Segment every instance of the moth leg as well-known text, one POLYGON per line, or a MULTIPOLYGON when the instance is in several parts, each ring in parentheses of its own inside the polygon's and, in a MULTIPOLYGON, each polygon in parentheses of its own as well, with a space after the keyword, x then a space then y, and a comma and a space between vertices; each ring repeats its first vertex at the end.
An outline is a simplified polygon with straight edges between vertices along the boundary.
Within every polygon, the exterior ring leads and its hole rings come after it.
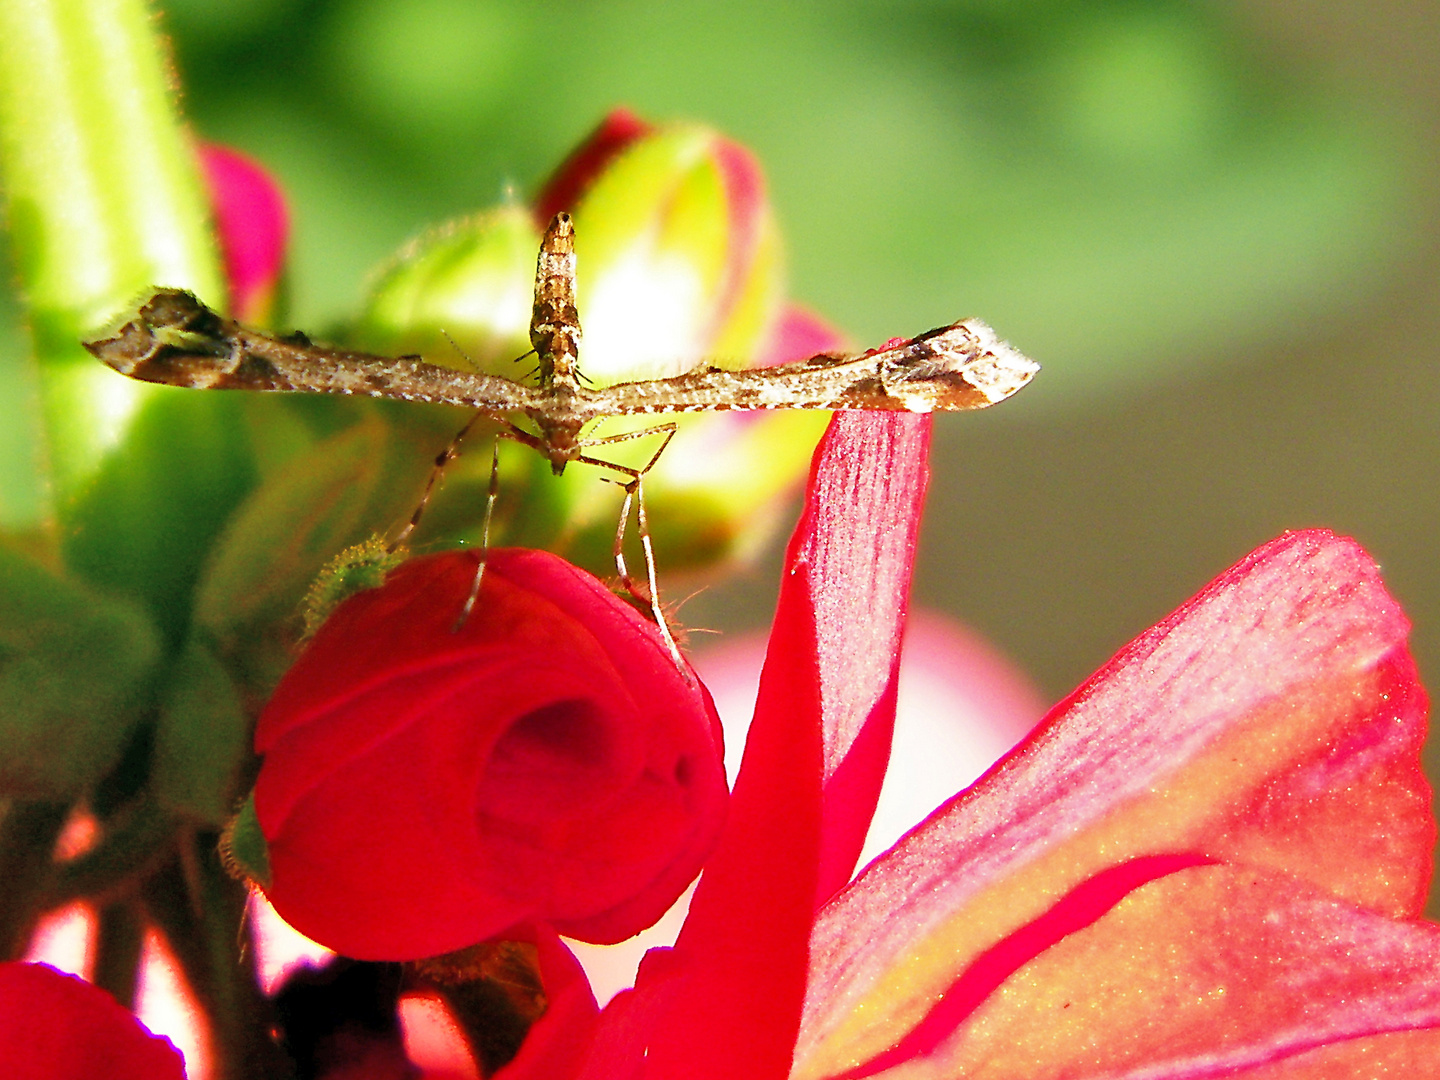
POLYGON ((658 433, 664 433, 660 444, 645 465, 638 469, 582 454, 576 461, 611 470, 629 478, 628 482, 610 480, 624 488, 626 495, 619 519, 614 549, 615 563, 622 583, 628 592, 639 601, 654 606, 655 598, 653 555, 639 482, 654 466, 676 433, 676 425, 672 422, 645 429, 578 441, 577 446, 594 447, 636 440, 658 433), (650 587, 648 591, 642 590, 629 573, 623 556, 623 542, 632 501, 636 502, 642 546, 646 557, 650 587))
POLYGON ((393 552, 400 548, 416 529, 431 498, 448 464, 458 456, 460 445, 478 421, 489 414, 483 411, 477 411, 456 434, 445 448, 437 455, 418 504, 407 523, 387 547, 387 552, 393 552))
MULTIPOLYGON (((541 440, 506 420, 502 420, 503 427, 497 434, 492 453, 492 467, 482 528, 481 549, 476 571, 470 590, 452 630, 460 630, 472 612, 478 597, 484 574, 494 507, 498 496, 498 447, 500 438, 507 438, 544 452, 541 440)), ((494 415, 479 410, 468 420, 436 458, 419 503, 406 524, 388 546, 386 551, 393 552, 400 548, 417 527, 447 465, 458 456, 460 445, 481 418, 494 415)))
POLYGON ((498 496, 498 447, 501 439, 509 439, 543 452, 543 444, 538 438, 508 421, 503 421, 504 426, 497 434, 492 449, 492 465, 482 526, 481 547, 476 570, 468 595, 452 628, 452 632, 457 632, 463 627, 473 610, 479 595, 487 563, 490 531, 494 509, 498 496))
POLYGON ((677 666, 683 671, 687 671, 660 604, 655 560, 643 495, 643 478, 653 467, 675 434, 676 424, 668 423, 641 431, 624 433, 580 442, 584 446, 596 446, 633 440, 658 432, 665 433, 661 443, 644 467, 637 469, 585 455, 575 458, 579 462, 611 470, 629 478, 625 481, 612 480, 624 489, 625 495, 617 527, 614 549, 614 559, 622 584, 631 595, 649 606, 654 620, 677 666), (646 566, 647 589, 642 589, 630 575, 624 558, 623 543, 632 501, 636 507, 637 527, 646 566))
POLYGON ((469 593, 451 632, 458 632, 469 618, 479 595, 487 563, 490 531, 494 508, 498 497, 498 448, 500 439, 505 433, 497 434, 492 447, 492 464, 485 510, 482 525, 480 552, 475 573, 469 593))
POLYGON ((583 447, 593 447, 635 440, 659 433, 663 433, 663 438, 649 460, 642 468, 635 470, 608 462, 583 458, 579 459, 591 464, 614 469, 626 475, 642 476, 651 471, 677 432, 677 424, 672 421, 635 431, 620 433, 599 438, 578 440, 577 445, 583 447))
MULTIPOLYGON (((645 560, 652 615, 672 657, 680 671, 689 679, 689 672, 683 663, 681 655, 664 615, 659 599, 656 565, 644 502, 641 476, 637 476, 634 480, 638 532, 645 560)), ((627 485, 627 502, 629 497, 627 485)))
MULTIPOLYGON (((649 606, 654 621, 678 669, 690 677, 661 606, 659 598, 656 566, 644 503, 642 482, 643 476, 637 469, 628 483, 615 482, 624 488, 625 495, 616 535, 614 557, 622 582, 631 595, 649 606), (636 506, 637 526, 645 562, 648 590, 642 590, 628 573, 623 554, 623 541, 632 500, 636 506)), ((590 463, 619 469, 614 463, 594 461, 590 463)))
MULTIPOLYGON (((476 412, 458 432, 436 458, 419 502, 407 523, 387 547, 387 552, 397 551, 416 529, 449 463, 459 456, 460 445, 481 418, 499 419, 489 412, 482 410, 476 412)), ((539 439, 508 421, 501 419, 503 427, 498 436, 521 443, 543 453, 545 448, 539 439)), ((492 489, 491 502, 493 506, 494 493, 492 489)), ((487 508, 486 528, 489 521, 487 508)))

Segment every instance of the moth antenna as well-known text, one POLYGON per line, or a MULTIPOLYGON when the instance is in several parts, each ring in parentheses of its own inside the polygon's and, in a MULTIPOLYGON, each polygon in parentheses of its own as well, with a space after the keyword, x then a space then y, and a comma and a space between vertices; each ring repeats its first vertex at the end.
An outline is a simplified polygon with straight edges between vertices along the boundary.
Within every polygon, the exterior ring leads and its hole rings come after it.
POLYGON ((445 338, 455 352, 473 369, 478 368, 474 361, 458 344, 448 331, 442 328, 440 332, 445 338))

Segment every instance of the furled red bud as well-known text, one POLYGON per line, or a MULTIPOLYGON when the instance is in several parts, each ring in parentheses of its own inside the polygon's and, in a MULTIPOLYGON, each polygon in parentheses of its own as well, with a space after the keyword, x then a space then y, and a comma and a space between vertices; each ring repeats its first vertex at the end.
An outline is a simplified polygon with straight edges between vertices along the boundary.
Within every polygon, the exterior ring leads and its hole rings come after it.
POLYGON ((330 618, 279 686, 259 723, 255 745, 266 756, 256 789, 256 813, 269 844, 270 899, 281 916, 306 935, 346 955, 369 959, 410 959, 440 954, 492 937, 521 920, 544 920, 569 936, 600 943, 624 939, 656 920, 697 873, 721 826, 727 801, 718 722, 708 694, 693 676, 678 669, 655 628, 591 577, 547 552, 491 550, 477 606, 461 626, 456 623, 475 576, 475 555, 455 551, 408 562, 380 588, 352 597, 330 618))
POLYGON ((14 962, 0 964, 0 1075, 15 1080, 184 1080, 183 1058, 168 1040, 152 1035, 132 1014, 120 1006, 110 995, 76 977, 60 973, 47 965, 14 962))
POLYGON ((199 157, 210 198, 231 297, 231 314, 243 321, 264 323, 270 320, 284 264, 289 228, 288 214, 280 187, 256 161, 227 147, 208 143, 199 145, 199 157))

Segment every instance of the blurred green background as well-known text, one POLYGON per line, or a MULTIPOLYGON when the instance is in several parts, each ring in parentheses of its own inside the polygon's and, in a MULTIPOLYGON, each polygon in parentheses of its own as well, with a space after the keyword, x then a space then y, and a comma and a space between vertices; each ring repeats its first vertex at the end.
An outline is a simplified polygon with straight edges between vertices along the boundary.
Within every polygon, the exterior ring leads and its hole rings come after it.
MULTIPOLYGON (((354 312, 367 271, 425 225, 495 202, 510 187, 525 195, 612 106, 710 123, 751 147, 765 166, 789 251, 792 292, 864 345, 978 314, 1046 367, 1035 385, 994 413, 941 417, 917 597, 980 628, 1056 697, 1234 560, 1288 527, 1325 526, 1361 539, 1416 623, 1414 645, 1427 682, 1440 681, 1440 568, 1434 555, 1440 456, 1440 214, 1440 5, 1339 2, 1031 2, 532 2, 497 0, 173 0, 163 6, 187 113, 198 133, 253 153, 285 183, 295 220, 290 323, 318 332, 354 312)), ((774 597, 776 558, 695 598, 683 613, 687 624, 732 630, 765 623, 774 597)), ((0 455, 23 454, 29 435, 19 423, 0 431, 0 455)), ((11 315, 0 346, 5 364, 22 355, 11 315)))

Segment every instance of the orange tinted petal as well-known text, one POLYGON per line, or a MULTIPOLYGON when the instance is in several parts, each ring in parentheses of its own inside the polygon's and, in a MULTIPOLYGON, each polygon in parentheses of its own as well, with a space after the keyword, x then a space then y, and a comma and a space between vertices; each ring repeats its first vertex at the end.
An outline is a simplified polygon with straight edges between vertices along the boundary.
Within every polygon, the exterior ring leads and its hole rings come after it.
POLYGON ((830 1075, 870 1059, 900 1041, 976 958, 1044 913, 1061 897, 1095 875, 1137 856, 1186 852, 1218 859, 1244 858, 1305 877, 1313 885, 1386 914, 1409 912, 1429 868, 1428 793, 1415 761, 1426 705, 1404 645, 1407 623, 1359 546, 1321 531, 1288 535, 1252 554, 1169 618, 1124 649, 981 781, 940 810, 823 911, 812 943, 813 969, 798 1057, 801 1076, 830 1075))
MULTIPOLYGON (((936 1055, 907 1064, 905 1077, 1023 1078, 1027 1080, 1085 1076, 1143 1076, 1156 1080, 1242 1075, 1308 1051, 1365 1036, 1440 1026, 1440 929, 1430 924, 1391 920, 1304 887, 1287 876, 1235 867, 1213 865, 1183 870, 1138 888, 1093 925, 1065 938, 1017 971, 936 1055)), ((1440 1058, 1433 1043, 1424 1040, 1405 1053, 1428 1053, 1429 1067, 1411 1075, 1433 1075, 1440 1058)))

